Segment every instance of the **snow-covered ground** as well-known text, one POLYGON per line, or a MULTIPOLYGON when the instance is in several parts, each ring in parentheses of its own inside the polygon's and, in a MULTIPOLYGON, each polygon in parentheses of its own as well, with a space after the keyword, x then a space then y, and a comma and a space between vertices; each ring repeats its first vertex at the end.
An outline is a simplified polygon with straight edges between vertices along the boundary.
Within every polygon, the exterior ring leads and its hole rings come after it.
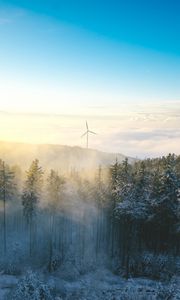
POLYGON ((141 278, 137 279, 130 279, 126 280, 118 276, 113 274, 109 271, 105 269, 102 269, 95 272, 89 273, 81 277, 74 281, 65 281, 62 278, 59 285, 59 279, 53 277, 49 279, 49 283, 55 285, 55 289, 59 295, 60 299, 73 300, 99 300, 97 299, 106 300, 139 300, 170 299, 180 299, 180 289, 179 283, 177 277, 173 282, 169 284, 141 278))
MULTIPOLYGON (((180 280, 177 278, 170 283, 162 283, 155 281, 141 278, 137 279, 131 279, 125 280, 105 269, 101 269, 76 278, 70 278, 63 279, 64 273, 44 277, 44 283, 47 285, 51 292, 51 298, 39 298, 37 296, 32 296, 27 299, 36 300, 62 299, 65 300, 136 300, 146 300, 172 299, 176 300, 180 299, 180 280)), ((28 300, 16 297, 14 292, 18 285, 18 281, 22 279, 15 276, 0 275, 0 300, 13 300, 17 299, 28 300)))
POLYGON ((18 278, 14 276, 10 275, 5 275, 1 274, 0 277, 0 300, 1 300, 5 299, 5 295, 9 293, 8 292, 12 289, 16 287, 18 280, 18 278))

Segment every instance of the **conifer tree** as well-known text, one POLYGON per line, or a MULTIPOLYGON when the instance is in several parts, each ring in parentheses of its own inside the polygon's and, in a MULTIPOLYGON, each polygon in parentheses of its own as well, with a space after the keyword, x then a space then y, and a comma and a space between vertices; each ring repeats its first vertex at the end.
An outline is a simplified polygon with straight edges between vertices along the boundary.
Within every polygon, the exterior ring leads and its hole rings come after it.
POLYGON ((60 207, 61 203, 63 199, 64 187, 65 181, 64 177, 59 175, 57 171, 51 170, 49 175, 47 179, 47 190, 48 206, 50 214, 50 222, 49 226, 50 228, 49 247, 49 259, 48 268, 50 272, 53 270, 52 258, 53 256, 53 244, 55 225, 55 217, 56 213, 60 207))
POLYGON ((10 169, 8 165, 6 165, 4 161, 0 160, 0 197, 3 201, 3 238, 4 250, 4 254, 6 254, 7 246, 7 241, 6 216, 6 204, 7 200, 11 199, 15 189, 14 176, 14 174, 10 169))
POLYGON ((23 212, 29 227, 29 252, 30 256, 32 255, 32 251, 33 225, 34 217, 36 216, 38 203, 39 200, 41 195, 42 183, 42 179, 43 173, 42 169, 39 165, 39 162, 36 158, 32 163, 26 175, 27 177, 24 186, 22 197, 23 212))

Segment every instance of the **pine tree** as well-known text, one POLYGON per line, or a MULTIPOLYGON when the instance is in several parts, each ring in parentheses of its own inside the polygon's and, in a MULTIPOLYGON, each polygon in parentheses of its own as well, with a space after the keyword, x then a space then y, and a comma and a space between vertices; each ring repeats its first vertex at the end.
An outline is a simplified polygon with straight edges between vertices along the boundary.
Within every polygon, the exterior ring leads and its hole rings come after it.
POLYGON ((98 167, 97 173, 95 177, 95 181, 93 195, 94 193, 93 197, 95 200, 97 209, 96 232, 96 248, 96 258, 99 252, 105 246, 104 239, 105 241, 105 236, 106 226, 105 219, 107 208, 107 200, 109 195, 107 192, 107 188, 104 182, 103 174, 103 170, 101 166, 98 167))
POLYGON ((151 218, 153 225, 158 233, 159 245, 159 250, 166 250, 169 246, 169 239, 172 233, 173 228, 178 221, 178 213, 177 215, 179 204, 179 196, 180 182, 178 177, 176 173, 176 167, 175 169, 176 163, 175 156, 170 154, 165 158, 163 158, 163 170, 159 176, 159 179, 156 183, 156 189, 152 195, 153 197, 151 205, 152 209, 152 214, 151 218))
POLYGON ((42 177, 43 173, 42 169, 39 165, 39 161, 37 159, 32 162, 32 163, 28 171, 27 172, 27 178, 25 182, 22 197, 23 212, 29 227, 29 252, 31 257, 32 251, 32 243, 33 227, 33 223, 35 215, 36 215, 38 202, 40 198, 42 186, 42 177))
POLYGON ((50 228, 49 247, 49 262, 48 267, 50 272, 52 271, 53 267, 52 259, 53 257, 53 243, 55 227, 55 217, 56 213, 60 207, 63 197, 65 180, 64 177, 59 175, 57 171, 51 170, 49 175, 47 179, 47 190, 48 206, 50 214, 50 222, 49 226, 50 228))
POLYGON ((147 210, 148 206, 148 180, 147 172, 145 163, 143 162, 136 163, 136 164, 132 173, 131 167, 126 159, 120 166, 117 183, 118 199, 115 211, 117 217, 120 221, 122 228, 122 232, 123 238, 120 242, 123 244, 122 259, 122 264, 125 268, 125 272, 127 279, 129 275, 129 264, 131 253, 133 243, 140 247, 141 241, 141 231, 143 223, 147 216, 148 212, 147 210), (135 238, 138 242, 134 243, 135 238))
POLYGON ((7 246, 6 221, 6 204, 7 200, 11 199, 13 195, 15 187, 14 178, 14 174, 10 169, 8 165, 5 165, 5 162, 1 160, 0 161, 0 196, 3 201, 3 238, 4 250, 4 254, 6 254, 7 246))

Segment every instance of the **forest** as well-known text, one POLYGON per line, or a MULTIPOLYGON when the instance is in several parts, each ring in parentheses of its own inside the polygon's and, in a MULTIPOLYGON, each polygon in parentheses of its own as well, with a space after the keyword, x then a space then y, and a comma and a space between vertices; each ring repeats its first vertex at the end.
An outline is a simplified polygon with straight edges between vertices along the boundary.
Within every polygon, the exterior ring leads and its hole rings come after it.
POLYGON ((48 299, 141 299, 180 299, 179 281, 180 275, 180 156, 170 154, 165 157, 151 159, 137 160, 130 162, 126 158, 121 162, 116 161, 107 167, 99 166, 89 178, 83 170, 72 169, 69 173, 54 169, 42 169, 39 159, 34 159, 29 167, 25 172, 17 165, 9 165, 0 160, 0 265, 0 271, 1 277, 8 276, 16 282, 10 288, 6 287, 6 292, 3 299, 25 299, 29 300, 48 299), (99 285, 93 288, 92 280, 101 280, 107 283, 104 287, 99 285), (145 280, 145 284, 137 280, 145 280), (74 286, 76 282, 80 282, 78 286, 74 286))

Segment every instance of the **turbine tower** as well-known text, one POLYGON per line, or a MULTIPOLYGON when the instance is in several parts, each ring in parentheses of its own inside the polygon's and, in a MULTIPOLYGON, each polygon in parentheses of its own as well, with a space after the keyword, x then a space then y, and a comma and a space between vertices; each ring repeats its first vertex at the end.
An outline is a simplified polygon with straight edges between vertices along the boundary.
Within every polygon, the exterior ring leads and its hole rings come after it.
POLYGON ((86 131, 81 137, 81 138, 85 136, 86 136, 87 140, 86 141, 86 146, 88 150, 89 144, 89 134, 98 134, 94 132, 90 130, 89 131, 89 127, 87 121, 86 122, 86 131))

